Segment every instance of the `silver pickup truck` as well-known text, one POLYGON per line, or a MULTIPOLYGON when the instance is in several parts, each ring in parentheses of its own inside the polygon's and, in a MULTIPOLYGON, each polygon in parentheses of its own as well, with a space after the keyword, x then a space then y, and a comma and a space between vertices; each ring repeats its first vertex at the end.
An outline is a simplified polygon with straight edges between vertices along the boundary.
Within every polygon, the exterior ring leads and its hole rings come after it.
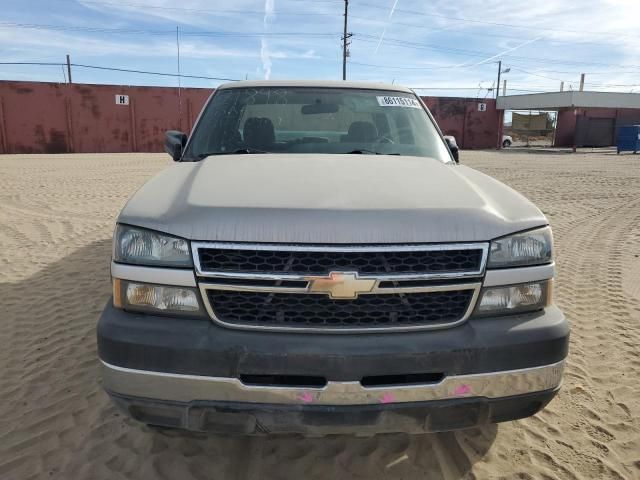
POLYGON ((491 177, 457 163, 428 109, 411 90, 395 85, 361 83, 260 81, 231 83, 219 87, 206 104, 189 138, 180 132, 167 132, 166 149, 177 163, 150 180, 130 199, 116 222, 111 269, 114 296, 103 311, 97 329, 103 386, 115 402, 135 419, 153 425, 219 433, 264 434, 291 432, 312 435, 337 433, 420 432, 449 430, 527 417, 541 410, 559 390, 568 349, 569 325, 552 300, 554 266, 551 230, 543 213, 521 195, 491 177))

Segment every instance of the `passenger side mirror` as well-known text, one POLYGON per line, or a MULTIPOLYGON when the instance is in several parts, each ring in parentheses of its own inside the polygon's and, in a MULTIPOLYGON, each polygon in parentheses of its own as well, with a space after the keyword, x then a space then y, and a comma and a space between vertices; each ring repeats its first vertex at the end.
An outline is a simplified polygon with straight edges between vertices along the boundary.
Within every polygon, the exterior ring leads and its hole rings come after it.
POLYGON ((174 161, 180 161, 183 153, 183 150, 186 144, 188 139, 187 135, 182 132, 173 130, 170 130, 165 133, 165 143, 164 148, 166 153, 170 155, 174 161))
POLYGON ((451 153, 456 163, 459 163, 459 147, 458 147, 454 136, 444 136, 444 138, 451 153))

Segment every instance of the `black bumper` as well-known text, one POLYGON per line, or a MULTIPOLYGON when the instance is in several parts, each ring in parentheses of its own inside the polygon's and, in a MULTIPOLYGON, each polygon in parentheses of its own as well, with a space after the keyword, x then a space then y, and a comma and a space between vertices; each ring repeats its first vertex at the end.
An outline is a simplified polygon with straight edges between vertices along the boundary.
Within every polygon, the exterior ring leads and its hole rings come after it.
POLYGON ((519 369, 551 364, 565 359, 568 350, 569 326, 561 311, 553 306, 543 311, 519 316, 473 319, 451 329, 400 333, 344 334, 293 333, 233 330, 218 326, 208 319, 189 319, 144 315, 117 310, 109 303, 103 311, 98 326, 98 349, 101 360, 112 365, 131 369, 182 374, 238 378, 242 375, 298 375, 323 377, 331 381, 357 381, 367 376, 400 375, 415 373, 436 373, 449 376, 519 369))
POLYGON ((350 433, 361 435, 400 432, 416 434, 468 428, 531 416, 546 406, 557 393, 557 389, 497 399, 475 398, 380 405, 325 406, 256 404, 231 402, 195 402, 185 403, 154 400, 111 394, 113 401, 124 411, 135 419, 148 424, 212 433, 250 435, 295 433, 310 436, 350 433))

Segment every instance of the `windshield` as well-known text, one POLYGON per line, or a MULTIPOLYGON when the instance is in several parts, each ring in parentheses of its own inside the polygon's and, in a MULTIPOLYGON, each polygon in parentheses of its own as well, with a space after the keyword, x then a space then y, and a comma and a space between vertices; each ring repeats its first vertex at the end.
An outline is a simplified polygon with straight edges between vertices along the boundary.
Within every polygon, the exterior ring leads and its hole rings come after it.
POLYGON ((350 153, 421 156, 434 158, 449 163, 451 158, 433 123, 414 94, 401 92, 343 88, 281 87, 262 88, 232 88, 219 90, 212 98, 198 124, 185 154, 185 159, 198 159, 211 155, 237 153, 305 153, 338 154, 350 153))

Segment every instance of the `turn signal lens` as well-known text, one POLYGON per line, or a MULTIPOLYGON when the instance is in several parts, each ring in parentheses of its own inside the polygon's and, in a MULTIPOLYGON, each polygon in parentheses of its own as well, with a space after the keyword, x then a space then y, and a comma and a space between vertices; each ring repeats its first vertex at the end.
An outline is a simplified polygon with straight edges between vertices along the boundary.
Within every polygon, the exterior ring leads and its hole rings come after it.
POLYGON ((128 283, 126 290, 126 303, 131 306, 145 307, 163 311, 196 312, 200 310, 195 291, 188 289, 176 287, 157 286, 153 285, 133 283, 128 283))
POLYGON ((127 310, 152 314, 171 314, 204 317, 205 313, 199 301, 199 294, 195 288, 146 284, 115 278, 113 278, 113 301, 114 307, 127 310))
POLYGON ((476 309, 476 315, 497 315, 519 313, 537 310, 543 308, 549 304, 551 297, 551 281, 540 282, 500 287, 492 287, 483 289, 480 301, 476 309))

